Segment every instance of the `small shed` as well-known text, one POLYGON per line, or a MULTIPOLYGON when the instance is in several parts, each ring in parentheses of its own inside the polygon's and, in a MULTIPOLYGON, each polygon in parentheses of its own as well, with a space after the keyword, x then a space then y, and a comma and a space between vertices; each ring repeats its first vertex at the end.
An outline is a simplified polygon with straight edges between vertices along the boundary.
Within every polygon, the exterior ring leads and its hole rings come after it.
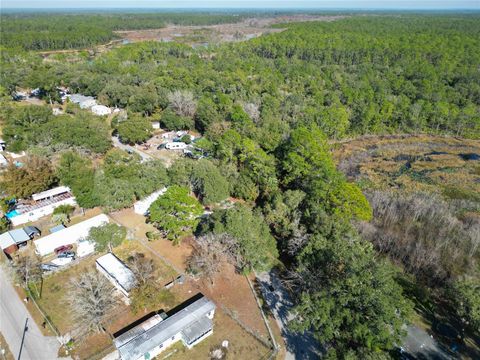
POLYGON ((151 124, 153 129, 160 129, 160 122, 158 121, 153 121, 151 124))
POLYGON ((14 229, 16 230, 11 230, 4 233, 0 235, 0 247, 5 253, 10 254, 16 251, 20 247, 24 246, 31 238, 27 232, 23 229, 14 229))

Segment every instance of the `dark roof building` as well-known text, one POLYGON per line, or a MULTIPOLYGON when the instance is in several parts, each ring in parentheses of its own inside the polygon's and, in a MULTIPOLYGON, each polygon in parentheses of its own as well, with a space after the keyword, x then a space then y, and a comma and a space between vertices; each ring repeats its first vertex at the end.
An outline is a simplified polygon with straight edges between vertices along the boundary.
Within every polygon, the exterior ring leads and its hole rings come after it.
POLYGON ((191 348, 213 332, 213 319, 215 308, 215 304, 210 300, 203 296, 182 309, 167 317, 165 313, 155 315, 119 336, 115 338, 114 342, 120 354, 121 360, 128 360, 151 359, 157 355, 169 346, 178 341, 182 341, 186 347, 191 348))

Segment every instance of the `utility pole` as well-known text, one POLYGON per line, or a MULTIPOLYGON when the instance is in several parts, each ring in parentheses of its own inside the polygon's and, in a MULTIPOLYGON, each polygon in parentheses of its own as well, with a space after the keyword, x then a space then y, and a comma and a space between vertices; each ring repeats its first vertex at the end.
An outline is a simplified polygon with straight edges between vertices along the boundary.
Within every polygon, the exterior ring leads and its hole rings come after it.
POLYGON ((24 327, 22 339, 20 348, 17 360, 20 360, 21 358, 22 351, 25 337, 25 335, 28 330, 28 319, 27 317, 25 323, 24 327))

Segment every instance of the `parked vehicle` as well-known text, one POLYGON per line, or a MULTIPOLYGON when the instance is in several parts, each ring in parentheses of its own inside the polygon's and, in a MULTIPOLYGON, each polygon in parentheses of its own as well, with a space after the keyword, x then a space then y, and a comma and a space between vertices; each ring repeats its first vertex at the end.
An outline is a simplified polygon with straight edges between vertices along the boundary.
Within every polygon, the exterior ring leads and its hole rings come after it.
POLYGON ((59 254, 58 254, 57 258, 70 258, 74 259, 75 257, 75 252, 73 251, 67 251, 63 252, 59 254))
POLYGON ((41 235, 41 231, 36 227, 32 226, 27 226, 23 228, 24 230, 31 239, 32 239, 37 236, 39 236, 41 235))
POLYGON ((73 245, 64 245, 59 247, 54 250, 55 254, 59 254, 70 251, 73 249, 73 245))
POLYGON ((52 264, 46 263, 48 264, 41 264, 40 267, 43 272, 47 272, 56 270, 58 267, 58 265, 52 264))
POLYGON ((73 261, 74 259, 70 257, 62 258, 56 258, 51 261, 51 263, 59 267, 62 266, 66 265, 73 261))
POLYGON ((166 145, 166 143, 163 143, 157 146, 157 150, 165 149, 166 145))

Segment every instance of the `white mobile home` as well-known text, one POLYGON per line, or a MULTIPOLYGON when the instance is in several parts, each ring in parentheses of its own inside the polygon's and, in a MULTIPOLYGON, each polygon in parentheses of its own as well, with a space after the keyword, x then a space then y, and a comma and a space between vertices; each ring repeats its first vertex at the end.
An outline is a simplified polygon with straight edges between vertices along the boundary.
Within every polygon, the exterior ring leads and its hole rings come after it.
POLYGON ((100 226, 109 222, 108 218, 104 213, 77 224, 71 226, 34 241, 36 251, 40 256, 44 256, 54 252, 55 249, 61 246, 75 244, 82 239, 87 237, 91 228, 100 226))
POLYGON ((162 188, 162 189, 155 192, 151 194, 145 198, 136 202, 134 205, 134 212, 140 215, 146 215, 152 203, 165 193, 167 189, 166 187, 162 188))
POLYGON ((96 261, 96 266, 98 271, 99 271, 110 280, 110 281, 121 293, 127 297, 129 296, 129 292, 134 288, 136 284, 135 277, 132 271, 119 259, 112 253, 109 253, 100 257, 96 261))
POLYGON ((56 188, 32 195, 33 203, 19 203, 14 207, 16 208, 5 215, 9 218, 13 226, 16 226, 37 220, 44 216, 52 214, 55 208, 61 205, 69 205, 76 206, 75 198, 71 193, 68 187, 61 186, 56 188))
POLYGON ((6 215, 11 221, 13 226, 16 226, 40 219, 41 217, 52 214, 56 207, 63 205, 70 205, 74 206, 77 205, 75 198, 70 191, 70 188, 64 186, 60 186, 37 194, 32 195, 33 203, 20 203, 16 205, 14 210, 10 211, 6 215))
POLYGON ((99 116, 103 116, 110 115, 112 111, 111 110, 111 109, 106 106, 102 105, 95 105, 91 107, 91 109, 92 113, 99 116))
POLYGON ((127 331, 114 339, 114 343, 119 353, 122 360, 135 360, 152 359, 168 347, 178 341, 182 341, 187 348, 191 348, 213 333, 213 319, 216 306, 213 302, 203 296, 172 315, 168 316, 164 313, 155 315, 133 328, 127 331))

